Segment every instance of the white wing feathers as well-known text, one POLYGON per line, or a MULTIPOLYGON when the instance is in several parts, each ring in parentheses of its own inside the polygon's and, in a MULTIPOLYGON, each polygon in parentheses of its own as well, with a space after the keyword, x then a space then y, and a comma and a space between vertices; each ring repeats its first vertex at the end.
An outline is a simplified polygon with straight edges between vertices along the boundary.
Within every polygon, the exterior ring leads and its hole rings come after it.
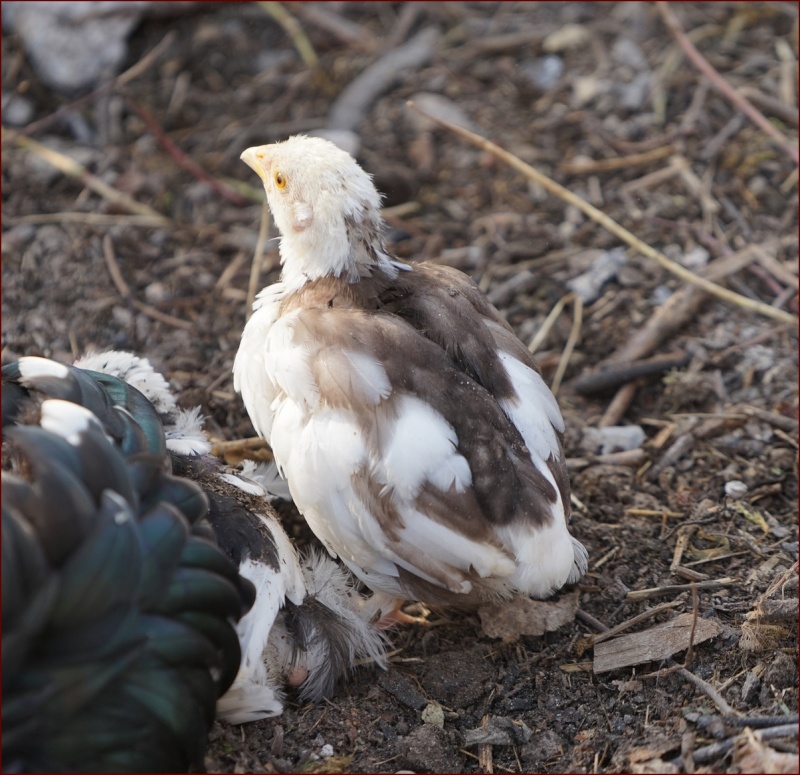
MULTIPOLYGON (((400 568, 450 591, 468 593, 472 587, 468 575, 502 579, 526 593, 545 596, 574 576, 580 559, 567 529, 563 505, 558 501, 551 510, 553 520, 549 527, 521 525, 495 530, 492 542, 468 536, 422 512, 415 502, 422 489, 430 486, 443 493, 460 494, 472 486, 472 473, 468 461, 460 452, 456 431, 443 415, 424 400, 391 383, 380 360, 371 353, 328 342, 319 342, 302 329, 301 307, 275 320, 274 309, 265 304, 248 322, 236 362, 236 382, 256 428, 269 439, 280 471, 288 479, 293 499, 321 541, 370 587, 401 596, 400 568), (366 481, 379 487, 378 497, 390 499, 395 515, 387 535, 385 517, 372 513, 362 490, 366 481), (260 352, 252 361, 248 355, 257 344, 260 352)), ((498 348, 497 353, 517 396, 499 401, 505 414, 517 428, 531 454, 533 464, 557 492, 556 480, 546 461, 562 457, 558 435, 565 428, 557 403, 539 374, 512 355, 498 348)), ((348 339, 337 331, 343 344, 348 339)))

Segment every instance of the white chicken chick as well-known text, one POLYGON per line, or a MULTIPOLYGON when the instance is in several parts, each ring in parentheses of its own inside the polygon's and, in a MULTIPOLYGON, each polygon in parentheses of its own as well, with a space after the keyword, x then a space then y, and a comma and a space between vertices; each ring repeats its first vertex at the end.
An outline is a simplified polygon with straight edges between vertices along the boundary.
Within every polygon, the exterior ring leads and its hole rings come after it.
POLYGON ((321 542, 373 591, 396 602, 409 598, 429 604, 471 605, 519 593, 540 599, 577 580, 587 571, 587 551, 569 532, 569 483, 561 443, 564 424, 556 402, 524 345, 471 279, 455 269, 430 263, 406 263, 386 253, 379 196, 368 174, 345 152, 321 138, 294 136, 283 142, 247 149, 241 156, 263 181, 270 208, 280 232, 281 280, 261 291, 244 331, 234 365, 234 382, 257 432, 269 442, 296 504, 321 542))

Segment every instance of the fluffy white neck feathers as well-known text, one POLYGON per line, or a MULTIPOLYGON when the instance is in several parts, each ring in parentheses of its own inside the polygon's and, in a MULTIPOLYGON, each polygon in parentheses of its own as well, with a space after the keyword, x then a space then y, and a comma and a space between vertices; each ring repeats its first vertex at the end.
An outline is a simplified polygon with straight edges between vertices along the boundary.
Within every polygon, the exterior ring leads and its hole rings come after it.
POLYGON ((261 178, 274 219, 281 234, 280 249, 283 282, 288 289, 297 289, 306 282, 326 276, 345 277, 352 283, 379 267, 394 275, 397 271, 384 249, 382 235, 384 226, 380 213, 380 197, 369 176, 351 156, 330 142, 321 138, 294 136, 283 142, 248 148, 240 156, 261 178))

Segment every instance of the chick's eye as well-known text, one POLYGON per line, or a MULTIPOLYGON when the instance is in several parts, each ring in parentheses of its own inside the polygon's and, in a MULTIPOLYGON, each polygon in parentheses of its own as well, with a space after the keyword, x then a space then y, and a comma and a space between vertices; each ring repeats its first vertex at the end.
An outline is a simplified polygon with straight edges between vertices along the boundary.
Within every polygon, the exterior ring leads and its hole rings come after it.
POLYGON ((278 189, 283 189, 287 186, 287 181, 286 177, 283 173, 279 171, 275 171, 273 177, 276 185, 278 189))

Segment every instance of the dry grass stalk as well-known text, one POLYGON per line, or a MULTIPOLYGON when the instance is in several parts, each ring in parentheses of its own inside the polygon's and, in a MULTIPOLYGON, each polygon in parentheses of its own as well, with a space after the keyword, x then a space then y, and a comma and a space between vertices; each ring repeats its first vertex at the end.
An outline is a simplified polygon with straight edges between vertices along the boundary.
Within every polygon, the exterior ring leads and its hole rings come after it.
MULTIPOLYGON (((76 179, 109 202, 126 211, 150 218, 159 225, 166 226, 172 223, 169 219, 146 205, 136 201, 126 194, 108 185, 87 170, 77 161, 30 138, 22 135, 17 135, 12 139, 16 145, 34 154, 69 177, 76 179)), ((8 137, 7 130, 3 129, 2 134, 4 140, 8 137)))
POLYGON ((318 64, 318 57, 311 43, 299 23, 284 7, 281 3, 271 0, 265 0, 258 3, 264 11, 283 28, 290 38, 298 53, 306 66, 312 68, 318 64))
POLYGON ((466 139, 478 147, 490 153, 544 188, 553 195, 580 210, 599 225, 645 256, 654 260, 674 275, 716 297, 758 314, 786 322, 797 324, 800 318, 766 304, 731 291, 691 271, 645 243, 604 213, 509 152, 478 134, 421 110, 410 100, 406 105, 435 123, 466 139))
POLYGON ((252 262, 248 286, 246 310, 246 320, 251 316, 253 305, 260 281, 261 264, 269 228, 270 213, 268 203, 264 200, 262 208, 262 214, 259 232, 252 262))

